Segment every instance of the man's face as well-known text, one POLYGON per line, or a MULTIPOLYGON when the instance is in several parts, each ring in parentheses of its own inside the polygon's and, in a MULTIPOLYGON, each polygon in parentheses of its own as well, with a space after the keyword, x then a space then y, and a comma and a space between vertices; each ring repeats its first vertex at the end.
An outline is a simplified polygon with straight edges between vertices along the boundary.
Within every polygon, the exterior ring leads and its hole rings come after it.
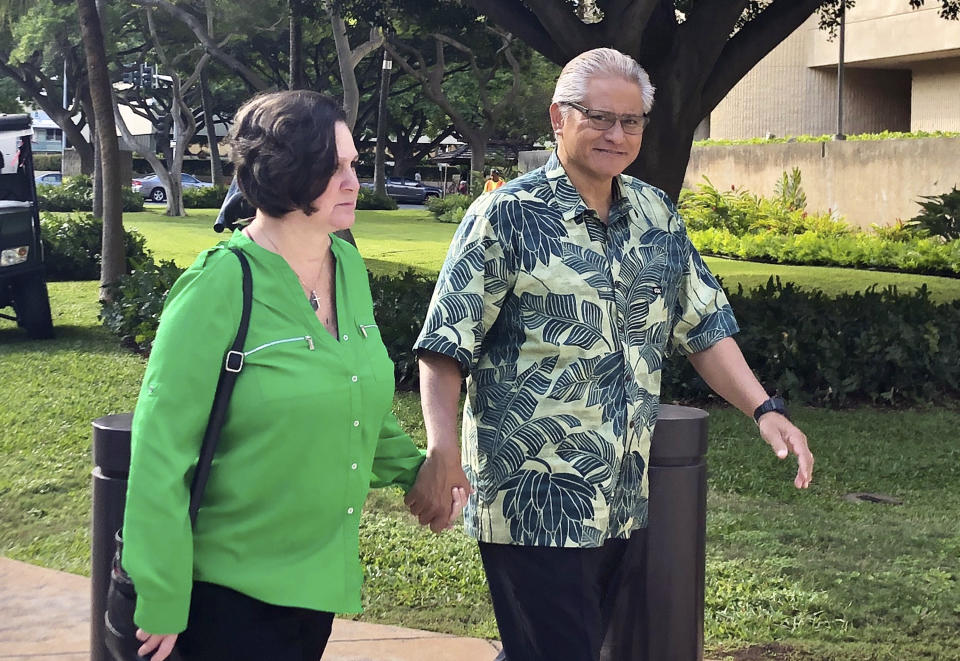
MULTIPOLYGON (((599 130, 591 127, 585 115, 571 106, 561 107, 554 103, 550 109, 552 124, 558 139, 558 155, 568 174, 574 175, 574 179, 609 180, 623 172, 626 167, 636 159, 642 142, 642 134, 631 135, 624 133, 619 121, 608 130, 599 130)), ((586 97, 578 102, 587 108, 620 114, 642 115, 644 111, 642 95, 638 85, 619 78, 599 77, 588 81, 586 97)))

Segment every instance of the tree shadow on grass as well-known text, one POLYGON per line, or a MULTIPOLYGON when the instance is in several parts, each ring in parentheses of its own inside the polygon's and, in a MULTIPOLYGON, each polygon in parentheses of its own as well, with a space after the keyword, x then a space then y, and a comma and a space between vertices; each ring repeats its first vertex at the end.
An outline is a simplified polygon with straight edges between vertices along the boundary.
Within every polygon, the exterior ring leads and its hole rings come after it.
POLYGON ((124 354, 130 352, 121 346, 120 341, 105 329, 97 326, 64 324, 54 326, 54 335, 53 339, 37 340, 29 338, 24 330, 5 323, 0 329, 0 356, 19 354, 27 355, 38 354, 55 355, 68 352, 80 352, 107 355, 124 354))

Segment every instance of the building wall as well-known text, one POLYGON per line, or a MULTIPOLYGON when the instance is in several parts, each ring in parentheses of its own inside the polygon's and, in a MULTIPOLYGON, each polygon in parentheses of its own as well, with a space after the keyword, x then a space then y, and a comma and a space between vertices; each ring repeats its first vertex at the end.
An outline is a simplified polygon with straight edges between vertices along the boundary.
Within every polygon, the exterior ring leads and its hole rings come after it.
POLYGON ((960 137, 871 141, 849 141, 696 147, 692 151, 684 182, 684 188, 693 188, 707 176, 718 189, 743 188, 757 194, 770 195, 783 172, 799 166, 810 210, 824 211, 829 209, 841 213, 851 225, 867 229, 872 224, 891 225, 898 219, 908 220, 920 211, 916 203, 920 196, 943 194, 960 185, 960 137))
MULTIPOLYGON (((960 131, 960 58, 915 65, 913 74, 911 130, 938 131, 960 131)), ((960 26, 956 27, 960 33, 960 26)))
MULTIPOLYGON (((846 23, 843 133, 850 134, 887 131, 932 130, 960 130, 960 31, 956 22, 941 19, 934 4, 920 10, 911 10, 905 0, 872 0, 849 11, 846 23)), ((710 115, 710 137, 720 139, 745 139, 753 137, 834 134, 837 130, 837 66, 840 44, 819 28, 815 15, 763 59, 728 95, 710 115)))

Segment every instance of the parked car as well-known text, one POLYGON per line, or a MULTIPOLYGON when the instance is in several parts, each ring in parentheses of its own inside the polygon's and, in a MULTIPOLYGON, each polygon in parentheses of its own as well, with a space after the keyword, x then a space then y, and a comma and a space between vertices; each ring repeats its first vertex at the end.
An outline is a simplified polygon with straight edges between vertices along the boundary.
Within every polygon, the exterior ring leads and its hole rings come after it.
MULTIPOLYGON (((159 178, 155 173, 146 177, 134 178, 131 185, 134 192, 140 193, 146 200, 150 200, 154 202, 161 203, 166 201, 166 193, 159 178)), ((202 181, 190 174, 183 173, 181 176, 181 184, 184 189, 189 188, 208 188, 213 187, 213 184, 202 181)))
MULTIPOLYGON (((430 197, 439 197, 443 194, 439 187, 419 183, 412 179, 389 177, 386 182, 386 189, 387 195, 399 203, 424 204, 430 197)), ((375 184, 365 182, 360 185, 367 189, 373 190, 375 184)))
POLYGON ((14 315, 0 313, 0 317, 13 320, 32 338, 39 339, 53 337, 53 328, 45 275, 44 255, 41 236, 31 144, 33 133, 30 116, 26 114, 0 115, 0 308, 12 306, 14 315))
POLYGON ((36 183, 39 185, 47 185, 58 186, 62 184, 62 173, 58 172, 44 174, 35 178, 36 183))

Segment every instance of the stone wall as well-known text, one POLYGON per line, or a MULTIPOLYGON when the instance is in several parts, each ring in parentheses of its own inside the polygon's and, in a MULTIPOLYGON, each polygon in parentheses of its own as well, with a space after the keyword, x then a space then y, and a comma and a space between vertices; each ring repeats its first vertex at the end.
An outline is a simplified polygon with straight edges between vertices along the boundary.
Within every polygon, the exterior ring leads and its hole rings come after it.
POLYGON ((684 188, 693 188, 706 175, 718 189, 728 189, 732 186, 743 187, 756 194, 770 195, 783 172, 799 166, 810 210, 834 210, 844 215, 849 223, 866 229, 872 224, 891 225, 899 218, 905 220, 915 216, 920 210, 916 202, 921 196, 942 194, 960 186, 960 138, 914 139, 694 147, 684 181, 684 188))

